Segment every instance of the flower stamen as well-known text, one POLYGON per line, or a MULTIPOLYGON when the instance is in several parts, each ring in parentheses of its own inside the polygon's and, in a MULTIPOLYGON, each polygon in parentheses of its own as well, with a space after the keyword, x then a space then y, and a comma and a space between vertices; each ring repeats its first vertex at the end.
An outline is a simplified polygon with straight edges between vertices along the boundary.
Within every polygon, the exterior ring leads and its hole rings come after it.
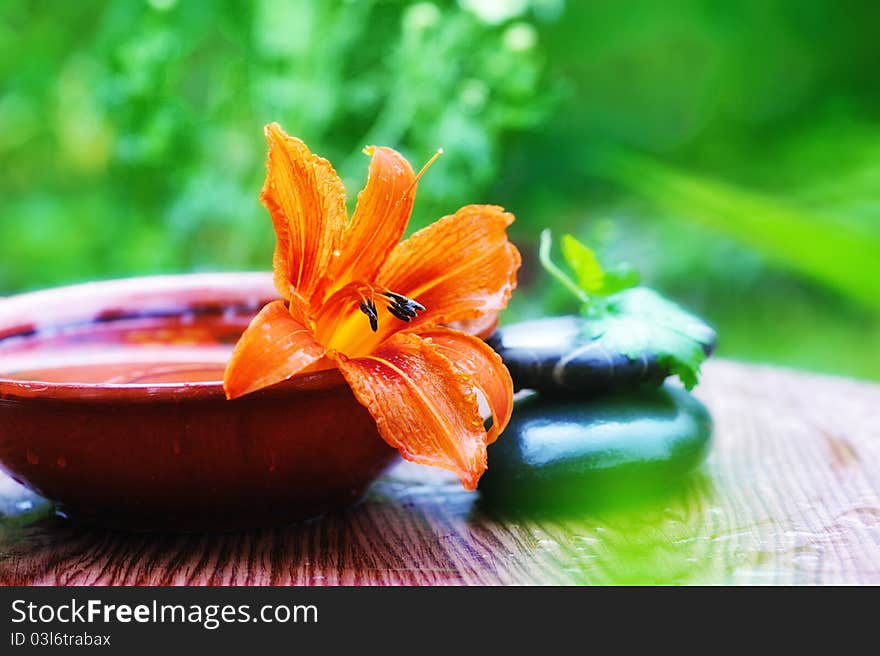
POLYGON ((383 297, 389 301, 386 305, 387 311, 398 320, 408 323, 417 316, 418 312, 422 312, 426 310, 425 306, 413 299, 389 290, 379 292, 369 286, 369 290, 366 294, 363 290, 359 294, 361 299, 358 305, 361 312, 367 316, 372 332, 378 332, 378 311, 375 299, 378 296, 383 297))
POLYGON ((417 183, 423 175, 430 167, 444 152, 442 147, 437 149, 437 150, 434 154, 426 163, 415 177, 413 184, 417 183))
POLYGON ((382 295, 391 300, 387 307, 388 311, 399 320, 407 322, 416 317, 418 312, 427 309, 422 305, 414 300, 399 294, 389 291, 387 291, 382 295))
MULTIPOLYGON (((423 175, 438 158, 444 152, 443 148, 438 148, 434 154, 426 163, 414 178, 413 180, 401 198, 406 198, 413 190, 423 175)), ((400 200, 396 201, 400 203, 400 200)))
POLYGON ((375 303, 371 297, 360 302, 359 305, 360 310, 368 317, 371 329, 373 332, 377 332, 378 328, 378 312, 375 303))

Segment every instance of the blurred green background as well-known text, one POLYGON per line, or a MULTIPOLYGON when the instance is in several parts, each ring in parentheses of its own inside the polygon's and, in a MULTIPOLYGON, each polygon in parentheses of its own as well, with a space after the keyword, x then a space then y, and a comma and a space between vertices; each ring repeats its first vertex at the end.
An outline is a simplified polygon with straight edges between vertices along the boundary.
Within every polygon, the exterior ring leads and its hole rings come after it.
POLYGON ((461 0, 457 2, 202 2, 175 0, 48 2, 4 1, 0 7, 0 294, 74 281, 147 273, 268 267, 273 241, 270 223, 257 198, 264 171, 263 124, 275 119, 337 165, 352 198, 364 182, 367 160, 359 151, 368 142, 396 146, 418 166, 442 145, 446 153, 423 180, 413 222, 414 229, 469 202, 502 203, 519 217, 511 233, 525 255, 521 284, 506 320, 574 310, 566 295, 536 269, 536 238, 543 226, 578 235, 610 261, 625 259, 639 268, 647 282, 707 317, 720 329, 720 354, 880 380, 880 59, 878 3, 753 0, 735 3, 592 0, 461 0))

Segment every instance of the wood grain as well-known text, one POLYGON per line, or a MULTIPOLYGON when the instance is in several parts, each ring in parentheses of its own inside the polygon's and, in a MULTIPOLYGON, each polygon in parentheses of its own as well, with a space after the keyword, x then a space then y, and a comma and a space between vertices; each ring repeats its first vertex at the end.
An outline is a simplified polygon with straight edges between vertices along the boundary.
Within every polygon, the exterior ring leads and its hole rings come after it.
POLYGON ((132 535, 79 527, 40 512, 40 501, 7 479, 0 482, 0 583, 66 585, 111 584, 197 584, 252 585, 699 583, 813 584, 817 583, 880 584, 880 385, 718 360, 709 364, 697 394, 709 407, 716 421, 714 448, 707 465, 670 496, 637 508, 596 511, 569 518, 497 517, 482 508, 478 493, 465 493, 451 475, 405 464, 377 482, 364 503, 347 511, 293 526, 245 533, 216 535, 132 535))

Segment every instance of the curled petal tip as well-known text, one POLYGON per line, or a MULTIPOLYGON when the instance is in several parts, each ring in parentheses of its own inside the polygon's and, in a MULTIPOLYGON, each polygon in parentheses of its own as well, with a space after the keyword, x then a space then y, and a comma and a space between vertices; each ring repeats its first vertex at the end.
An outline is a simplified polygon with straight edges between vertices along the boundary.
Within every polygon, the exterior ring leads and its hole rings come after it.
POLYGON ((271 138, 273 135, 284 134, 284 132, 279 123, 275 122, 271 122, 264 126, 264 134, 267 138, 271 138))
POLYGON ((461 483, 463 488, 467 491, 473 491, 477 489, 479 478, 479 476, 460 476, 461 483))

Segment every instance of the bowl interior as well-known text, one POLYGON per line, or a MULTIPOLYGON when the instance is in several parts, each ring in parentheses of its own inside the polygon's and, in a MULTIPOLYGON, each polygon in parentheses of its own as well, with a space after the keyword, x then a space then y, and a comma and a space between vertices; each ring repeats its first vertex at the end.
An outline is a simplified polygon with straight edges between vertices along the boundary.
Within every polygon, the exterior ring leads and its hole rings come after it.
POLYGON ((52 386, 107 387, 169 386, 204 383, 218 385, 236 340, 262 305, 277 297, 269 274, 200 274, 185 276, 150 277, 64 287, 0 300, 0 382, 8 392, 18 385, 33 388, 34 383, 52 386))
POLYGON ((270 274, 200 274, 183 276, 143 278, 79 285, 0 299, 0 469, 60 506, 69 515, 108 525, 142 529, 210 530, 272 525, 316 515, 352 503, 398 454, 380 438, 371 415, 355 398, 339 372, 332 369, 302 375, 234 401, 227 401, 220 380, 235 343, 257 310, 277 297, 270 274))

